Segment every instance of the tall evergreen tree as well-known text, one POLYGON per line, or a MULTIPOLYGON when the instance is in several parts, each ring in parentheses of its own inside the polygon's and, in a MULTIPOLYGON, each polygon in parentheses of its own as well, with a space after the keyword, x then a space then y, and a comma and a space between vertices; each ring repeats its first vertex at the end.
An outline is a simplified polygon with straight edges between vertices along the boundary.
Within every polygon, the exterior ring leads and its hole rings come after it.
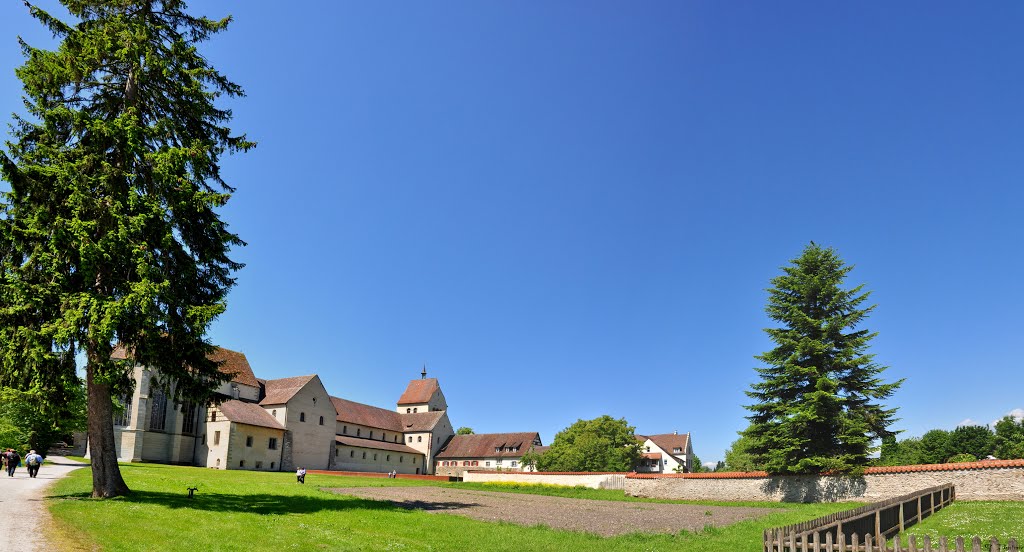
POLYGON ((755 358, 767 365, 756 369, 761 379, 746 394, 757 402, 747 407, 752 413, 745 435, 751 439, 749 451, 771 474, 838 472, 855 471, 866 465, 874 441, 894 434, 888 428, 894 421, 895 409, 885 409, 879 402, 891 396, 903 381, 883 383, 880 376, 886 367, 876 364, 872 354, 867 353, 869 342, 877 334, 857 328, 875 307, 862 305, 870 295, 860 285, 848 290, 842 287, 845 278, 851 270, 832 248, 824 248, 812 243, 772 281, 766 312, 770 318, 783 326, 765 330, 777 347, 755 358))
POLYGON ((191 15, 180 0, 60 0, 76 21, 69 24, 30 4, 30 13, 51 31, 60 44, 54 51, 21 44, 27 62, 16 71, 23 84, 26 114, 15 117, 6 152, 0 152, 0 176, 10 184, 0 203, 0 385, 39 386, 75 377, 66 360, 84 352, 87 385, 88 427, 95 497, 110 497, 129 493, 116 463, 111 397, 125 392, 130 384, 130 364, 110 359, 115 346, 123 346, 135 362, 159 368, 167 377, 162 380, 176 401, 203 401, 227 378, 206 355, 213 349, 205 335, 209 325, 225 308, 225 297, 241 265, 228 258, 231 247, 243 245, 216 213, 234 191, 221 177, 219 164, 222 154, 249 150, 254 144, 226 127, 232 112, 215 105, 217 98, 243 96, 243 90, 218 72, 197 50, 197 45, 227 28, 230 18, 215 20, 191 15))

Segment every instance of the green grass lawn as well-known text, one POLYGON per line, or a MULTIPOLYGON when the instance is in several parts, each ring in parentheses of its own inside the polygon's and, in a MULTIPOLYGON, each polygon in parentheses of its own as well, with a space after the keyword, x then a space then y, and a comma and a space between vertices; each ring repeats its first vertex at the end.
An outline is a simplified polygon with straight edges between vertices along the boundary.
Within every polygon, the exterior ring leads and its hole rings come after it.
MULTIPOLYGON (((149 464, 123 464, 122 473, 133 492, 130 496, 107 500, 90 499, 91 475, 88 469, 77 470, 51 488, 49 504, 65 549, 76 541, 105 550, 381 550, 422 551, 475 550, 630 551, 641 550, 730 551, 759 549, 763 528, 794 523, 856 506, 852 504, 785 505, 766 517, 716 529, 671 535, 635 534, 609 538, 547 528, 483 522, 455 516, 407 510, 382 502, 346 497, 319 490, 324 487, 446 485, 469 489, 470 485, 409 480, 310 475, 306 485, 297 485, 291 473, 228 471, 149 464), (188 499, 186 487, 199 486, 195 499, 188 499)), ((569 489, 574 497, 623 500, 621 492, 569 489)), ((562 491, 539 488, 531 491, 549 494, 562 491)), ((525 492, 532 489, 517 488, 514 492, 525 492)), ((487 490, 498 490, 497 486, 487 485, 487 490)))
POLYGON ((1019 542, 1024 543, 1024 502, 994 501, 955 501, 951 505, 928 517, 919 524, 909 528, 904 535, 917 535, 919 540, 921 536, 930 535, 933 541, 940 536, 946 536, 951 539, 960 536, 967 538, 976 536, 986 539, 996 537, 1004 546, 1009 538, 1016 538, 1019 542))

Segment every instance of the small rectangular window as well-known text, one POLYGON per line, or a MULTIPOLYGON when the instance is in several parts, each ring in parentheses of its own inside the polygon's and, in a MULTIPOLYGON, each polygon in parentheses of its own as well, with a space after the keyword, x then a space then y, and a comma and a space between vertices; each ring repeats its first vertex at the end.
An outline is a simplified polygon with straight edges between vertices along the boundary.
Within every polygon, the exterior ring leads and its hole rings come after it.
POLYGON ((277 438, 271 437, 268 441, 268 449, 272 450, 276 450, 277 448, 277 438))
POLYGON ((246 436, 246 447, 252 447, 253 443, 253 437, 251 436, 246 436))
POLYGON ((215 445, 219 445, 220 441, 220 436, 221 432, 219 431, 215 431, 213 444, 215 445))

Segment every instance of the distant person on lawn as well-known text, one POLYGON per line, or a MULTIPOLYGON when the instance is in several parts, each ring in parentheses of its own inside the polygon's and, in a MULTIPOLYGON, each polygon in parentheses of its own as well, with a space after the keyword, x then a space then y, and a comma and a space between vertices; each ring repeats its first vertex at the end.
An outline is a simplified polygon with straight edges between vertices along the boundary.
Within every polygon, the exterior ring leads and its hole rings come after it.
POLYGON ((37 454, 35 450, 30 450, 28 455, 25 456, 25 461, 30 478, 35 478, 43 461, 43 457, 41 455, 37 454))
POLYGON ((297 482, 304 484, 304 480, 305 478, 306 472, 305 468, 301 467, 300 466, 297 470, 296 474, 297 478, 297 482))

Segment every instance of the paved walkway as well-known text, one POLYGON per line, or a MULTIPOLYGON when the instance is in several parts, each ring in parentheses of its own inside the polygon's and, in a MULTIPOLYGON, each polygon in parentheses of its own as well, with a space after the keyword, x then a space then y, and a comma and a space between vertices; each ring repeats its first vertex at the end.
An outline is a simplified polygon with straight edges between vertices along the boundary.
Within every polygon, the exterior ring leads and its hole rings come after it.
POLYGON ((8 550, 15 550, 19 552, 53 550, 45 540, 43 529, 49 522, 49 514, 45 506, 46 488, 56 480, 66 476, 70 471, 87 465, 59 456, 47 456, 36 478, 29 478, 26 466, 18 467, 13 478, 8 476, 5 472, 0 473, 0 512, 5 512, 0 518, 0 539, 8 550))

